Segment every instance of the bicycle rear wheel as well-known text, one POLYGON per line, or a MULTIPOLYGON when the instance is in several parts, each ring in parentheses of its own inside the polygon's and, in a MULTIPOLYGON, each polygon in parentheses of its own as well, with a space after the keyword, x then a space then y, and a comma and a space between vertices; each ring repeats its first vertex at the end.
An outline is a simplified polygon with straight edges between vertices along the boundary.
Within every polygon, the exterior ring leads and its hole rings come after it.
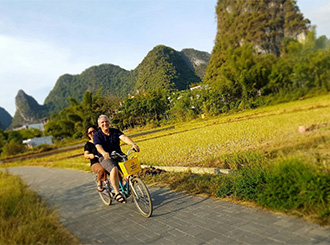
POLYGON ((108 180, 106 181, 104 181, 103 184, 104 190, 101 192, 99 192, 99 195, 103 203, 108 206, 111 205, 113 197, 113 193, 112 195, 109 182, 108 180))
POLYGON ((133 199, 138 210, 142 216, 146 217, 150 217, 152 214, 153 210, 153 206, 150 194, 148 189, 144 183, 140 178, 136 177, 137 178, 132 178, 130 182, 131 186, 133 199))

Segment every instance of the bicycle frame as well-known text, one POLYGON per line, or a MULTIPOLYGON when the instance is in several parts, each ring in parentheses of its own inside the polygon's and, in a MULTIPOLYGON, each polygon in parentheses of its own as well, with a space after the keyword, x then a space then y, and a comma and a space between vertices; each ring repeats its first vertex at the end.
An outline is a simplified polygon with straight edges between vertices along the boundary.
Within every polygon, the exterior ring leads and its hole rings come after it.
POLYGON ((126 183, 123 185, 121 180, 119 178, 119 187, 120 191, 124 194, 126 198, 130 196, 130 190, 129 181, 130 181, 129 177, 126 177, 126 183))
MULTIPOLYGON (((130 189, 132 189, 135 194, 136 194, 134 189, 135 188, 130 188, 130 183, 133 177, 132 176, 124 177, 122 171, 121 170, 118 166, 119 174, 121 174, 122 178, 125 178, 126 183, 123 186, 121 179, 119 179, 119 187, 120 191, 124 194, 126 198, 130 196, 130 189)), ((129 155, 132 150, 135 151, 134 148, 130 148, 132 149, 129 149, 126 155, 126 157, 122 157, 122 160, 127 161, 129 155)))

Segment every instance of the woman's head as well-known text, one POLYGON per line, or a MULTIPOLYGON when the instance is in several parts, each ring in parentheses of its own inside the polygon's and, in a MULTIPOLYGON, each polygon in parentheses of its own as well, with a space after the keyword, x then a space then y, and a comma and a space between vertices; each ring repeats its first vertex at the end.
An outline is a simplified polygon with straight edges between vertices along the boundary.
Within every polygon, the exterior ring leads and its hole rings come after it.
POLYGON ((96 130, 94 126, 90 126, 88 127, 87 128, 86 133, 89 138, 92 139, 94 134, 96 133, 96 130))

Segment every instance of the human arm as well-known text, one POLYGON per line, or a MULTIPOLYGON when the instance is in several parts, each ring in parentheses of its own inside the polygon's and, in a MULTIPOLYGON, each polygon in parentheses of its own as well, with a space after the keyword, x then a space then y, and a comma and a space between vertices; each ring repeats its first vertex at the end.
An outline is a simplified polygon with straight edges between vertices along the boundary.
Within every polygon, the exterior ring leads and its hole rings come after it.
POLYGON ((96 158, 98 158, 97 151, 94 144, 90 142, 87 142, 84 147, 84 155, 85 159, 89 159, 92 160, 96 158))
POLYGON ((136 152, 140 152, 140 149, 138 145, 132 140, 127 136, 123 134, 118 137, 127 144, 129 145, 133 145, 132 146, 136 152))
POLYGON ((110 157, 109 153, 104 150, 102 146, 103 145, 98 144, 94 146, 96 147, 96 148, 99 153, 103 156, 105 160, 109 160, 110 158, 110 157))
POLYGON ((84 150, 84 155, 85 159, 94 159, 95 157, 96 156, 92 153, 90 153, 90 152, 86 150, 85 152, 84 150))

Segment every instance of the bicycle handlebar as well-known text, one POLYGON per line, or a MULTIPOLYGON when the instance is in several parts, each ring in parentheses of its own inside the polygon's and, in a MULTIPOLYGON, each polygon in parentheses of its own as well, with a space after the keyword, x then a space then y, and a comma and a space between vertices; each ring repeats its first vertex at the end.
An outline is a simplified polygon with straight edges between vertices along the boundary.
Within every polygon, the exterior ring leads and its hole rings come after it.
POLYGON ((128 150, 127 155, 127 157, 132 150, 135 152, 137 151, 133 148, 132 148, 128 150))
POLYGON ((135 152, 137 151, 133 148, 131 148, 131 150, 130 148, 125 156, 125 154, 121 154, 115 151, 112 151, 110 155, 111 158, 113 159, 117 159, 119 156, 122 160, 126 161, 128 157, 128 156, 132 150, 135 152))

